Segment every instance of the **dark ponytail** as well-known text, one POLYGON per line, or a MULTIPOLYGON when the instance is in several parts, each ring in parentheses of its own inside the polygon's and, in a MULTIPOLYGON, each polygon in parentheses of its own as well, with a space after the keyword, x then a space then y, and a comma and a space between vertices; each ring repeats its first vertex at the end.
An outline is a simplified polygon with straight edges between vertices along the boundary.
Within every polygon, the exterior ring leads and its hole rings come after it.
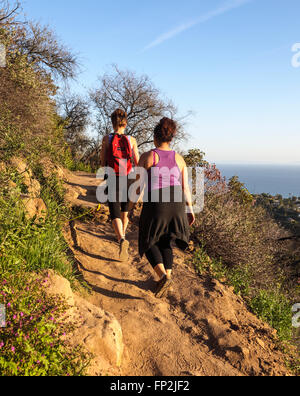
POLYGON ((177 126, 176 122, 170 119, 165 117, 160 122, 156 127, 154 131, 154 135, 157 141, 161 142, 162 143, 168 142, 169 143, 173 140, 176 135, 177 130, 177 126))
POLYGON ((111 115, 111 119, 113 126, 113 128, 116 130, 120 128, 128 126, 127 125, 127 114, 124 110, 118 109, 111 115))

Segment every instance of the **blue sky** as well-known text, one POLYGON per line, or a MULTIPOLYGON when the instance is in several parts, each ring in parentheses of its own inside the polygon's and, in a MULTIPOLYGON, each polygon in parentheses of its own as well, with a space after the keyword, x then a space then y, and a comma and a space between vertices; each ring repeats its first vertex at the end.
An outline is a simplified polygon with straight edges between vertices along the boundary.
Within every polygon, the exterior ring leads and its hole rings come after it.
POLYGON ((194 114, 186 128, 191 137, 187 146, 200 148, 206 152, 208 160, 217 163, 300 163, 299 149, 300 145, 300 68, 292 67, 292 46, 300 41, 300 0, 151 0, 147 1, 127 0, 104 1, 100 0, 23 0, 23 7, 28 17, 50 25, 65 44, 79 54, 82 70, 77 82, 71 85, 74 91, 85 92, 96 85, 98 77, 108 70, 112 63, 118 64, 120 68, 133 70, 140 74, 146 73, 165 96, 173 100, 182 116, 191 110, 194 114))

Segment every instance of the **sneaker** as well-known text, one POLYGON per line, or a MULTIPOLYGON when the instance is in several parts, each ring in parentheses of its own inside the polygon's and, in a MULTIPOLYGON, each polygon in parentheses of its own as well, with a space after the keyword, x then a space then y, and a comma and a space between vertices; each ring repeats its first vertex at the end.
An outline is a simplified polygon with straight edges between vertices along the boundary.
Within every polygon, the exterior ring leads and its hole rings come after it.
POLYGON ((119 256, 120 261, 126 261, 128 259, 128 255, 129 243, 127 240, 122 239, 120 243, 120 247, 119 256))
POLYGON ((171 287, 173 282, 172 283, 172 279, 170 279, 165 276, 165 277, 161 279, 158 283, 158 284, 155 296, 158 298, 162 298, 171 287))

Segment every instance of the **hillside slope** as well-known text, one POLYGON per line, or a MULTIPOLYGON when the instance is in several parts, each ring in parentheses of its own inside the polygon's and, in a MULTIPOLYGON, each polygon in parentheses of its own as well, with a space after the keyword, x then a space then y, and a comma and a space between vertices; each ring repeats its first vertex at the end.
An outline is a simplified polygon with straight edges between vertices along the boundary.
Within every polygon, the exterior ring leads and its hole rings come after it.
MULTIPOLYGON (((137 252, 137 240, 138 230, 136 223, 129 226, 130 256, 129 262, 121 263, 117 260, 118 247, 109 220, 106 207, 102 207, 102 211, 97 221, 87 221, 75 220, 66 232, 66 238, 76 258, 80 270, 85 280, 92 288, 92 294, 87 297, 90 302, 115 316, 122 327, 125 350, 120 374, 127 376, 250 376, 278 376, 290 374, 285 365, 285 356, 278 350, 274 341, 274 330, 259 320, 249 312, 243 300, 234 294, 232 289, 209 277, 199 277, 189 263, 189 255, 176 251, 174 278, 174 288, 167 297, 161 300, 156 299, 153 293, 154 281, 151 268, 145 259, 141 260, 137 252)), ((68 200, 75 206, 96 207, 95 190, 99 181, 92 175, 81 172, 68 174, 66 182, 68 200)), ((113 366, 108 375, 115 373, 113 366)))

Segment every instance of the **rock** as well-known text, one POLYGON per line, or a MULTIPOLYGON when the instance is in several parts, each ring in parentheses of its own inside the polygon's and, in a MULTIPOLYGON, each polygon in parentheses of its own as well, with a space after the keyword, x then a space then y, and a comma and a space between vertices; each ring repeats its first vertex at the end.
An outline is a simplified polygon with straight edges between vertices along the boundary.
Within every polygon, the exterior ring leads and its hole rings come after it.
POLYGON ((104 222, 105 223, 109 221, 109 217, 106 215, 104 214, 99 216, 99 221, 104 222))
POLYGON ((42 172, 44 178, 46 178, 50 177, 53 173, 54 169, 54 165, 50 159, 46 157, 45 157, 41 159, 40 158, 39 164, 41 168, 42 172))
POLYGON ((47 178, 54 174, 60 179, 67 180, 70 172, 67 170, 53 163, 53 162, 50 158, 46 157, 40 159, 39 163, 42 169, 42 173, 45 178, 47 178))
POLYGON ((9 189, 12 190, 16 190, 17 188, 17 184, 15 183, 11 180, 9 180, 8 185, 9 189))
POLYGON ((29 196, 22 195, 21 198, 23 202, 26 215, 27 219, 31 219, 36 216, 38 218, 43 218, 46 216, 47 212, 47 208, 44 202, 41 198, 33 198, 29 196))
POLYGON ((22 180, 24 184, 27 188, 27 194, 34 198, 39 198, 40 196, 41 188, 40 183, 36 180, 32 178, 32 175, 30 170, 28 171, 23 172, 25 173, 19 174, 22 176, 22 180))
POLYGON ((36 198, 40 197, 41 189, 40 183, 37 180, 29 178, 25 178, 24 182, 28 189, 28 194, 32 197, 36 198))
POLYGON ((56 166, 55 168, 55 172, 58 178, 63 179, 64 179, 68 176, 69 172, 65 169, 59 166, 56 166))
POLYGON ((70 284, 65 278, 63 278, 52 271, 48 271, 44 283, 45 290, 48 295, 58 295, 64 297, 70 308, 67 314, 72 322, 78 327, 68 339, 68 342, 75 347, 80 345, 93 355, 93 360, 89 372, 90 375, 101 375, 111 368, 117 368, 121 366, 124 348, 122 330, 120 324, 113 315, 91 304, 82 298, 73 294, 70 284))
POLYGON ((18 173, 23 174, 28 173, 29 177, 32 177, 32 175, 31 171, 28 167, 26 163, 23 159, 16 157, 12 157, 10 160, 10 165, 15 168, 17 169, 18 173))
POLYGON ((74 188, 70 186, 65 184, 64 187, 66 192, 65 193, 65 199, 67 202, 71 202, 79 197, 80 193, 79 191, 74 188))
POLYGON ((65 198, 66 202, 73 203, 81 196, 84 197, 86 196, 86 190, 78 186, 72 186, 66 183, 64 184, 65 192, 65 198))
POLYGON ((77 332, 76 331, 71 342, 83 344, 87 350, 93 354, 98 358, 106 360, 113 366, 120 367, 124 350, 122 330, 120 325, 114 316, 91 304, 81 298, 76 296, 75 299, 75 304, 82 319, 81 325, 77 332))
POLYGON ((37 180, 33 179, 32 171, 31 170, 23 159, 17 157, 13 157, 10 161, 11 166, 12 166, 17 169, 18 172, 22 178, 24 183, 28 190, 28 195, 29 195, 34 198, 39 198, 40 196, 41 188, 40 184, 37 180))
POLYGON ((45 290, 48 295, 54 296, 59 295, 59 296, 63 296, 66 301, 70 306, 70 307, 74 307, 75 304, 74 297, 70 284, 70 282, 66 279, 56 274, 53 270, 49 270, 45 275, 45 280, 44 284, 45 290))
POLYGON ((213 316, 209 316, 207 319, 208 326, 211 337, 218 346, 223 349, 234 348, 240 345, 240 337, 235 334, 228 326, 224 325, 215 318, 213 316))
POLYGON ((265 344, 261 339, 257 338, 256 340, 259 345, 264 349, 265 349, 265 344))
POLYGON ((244 359, 248 359, 250 355, 250 350, 248 348, 244 347, 242 347, 241 350, 242 356, 243 354, 244 359))
POLYGON ((235 306, 234 302, 237 297, 228 290, 227 286, 221 284, 220 281, 207 279, 208 286, 206 291, 205 289, 205 299, 199 298, 187 301, 187 307, 190 312, 202 312, 204 317, 208 317, 213 311, 215 317, 220 319, 225 323, 230 323, 237 326, 239 325, 236 313, 235 306))

